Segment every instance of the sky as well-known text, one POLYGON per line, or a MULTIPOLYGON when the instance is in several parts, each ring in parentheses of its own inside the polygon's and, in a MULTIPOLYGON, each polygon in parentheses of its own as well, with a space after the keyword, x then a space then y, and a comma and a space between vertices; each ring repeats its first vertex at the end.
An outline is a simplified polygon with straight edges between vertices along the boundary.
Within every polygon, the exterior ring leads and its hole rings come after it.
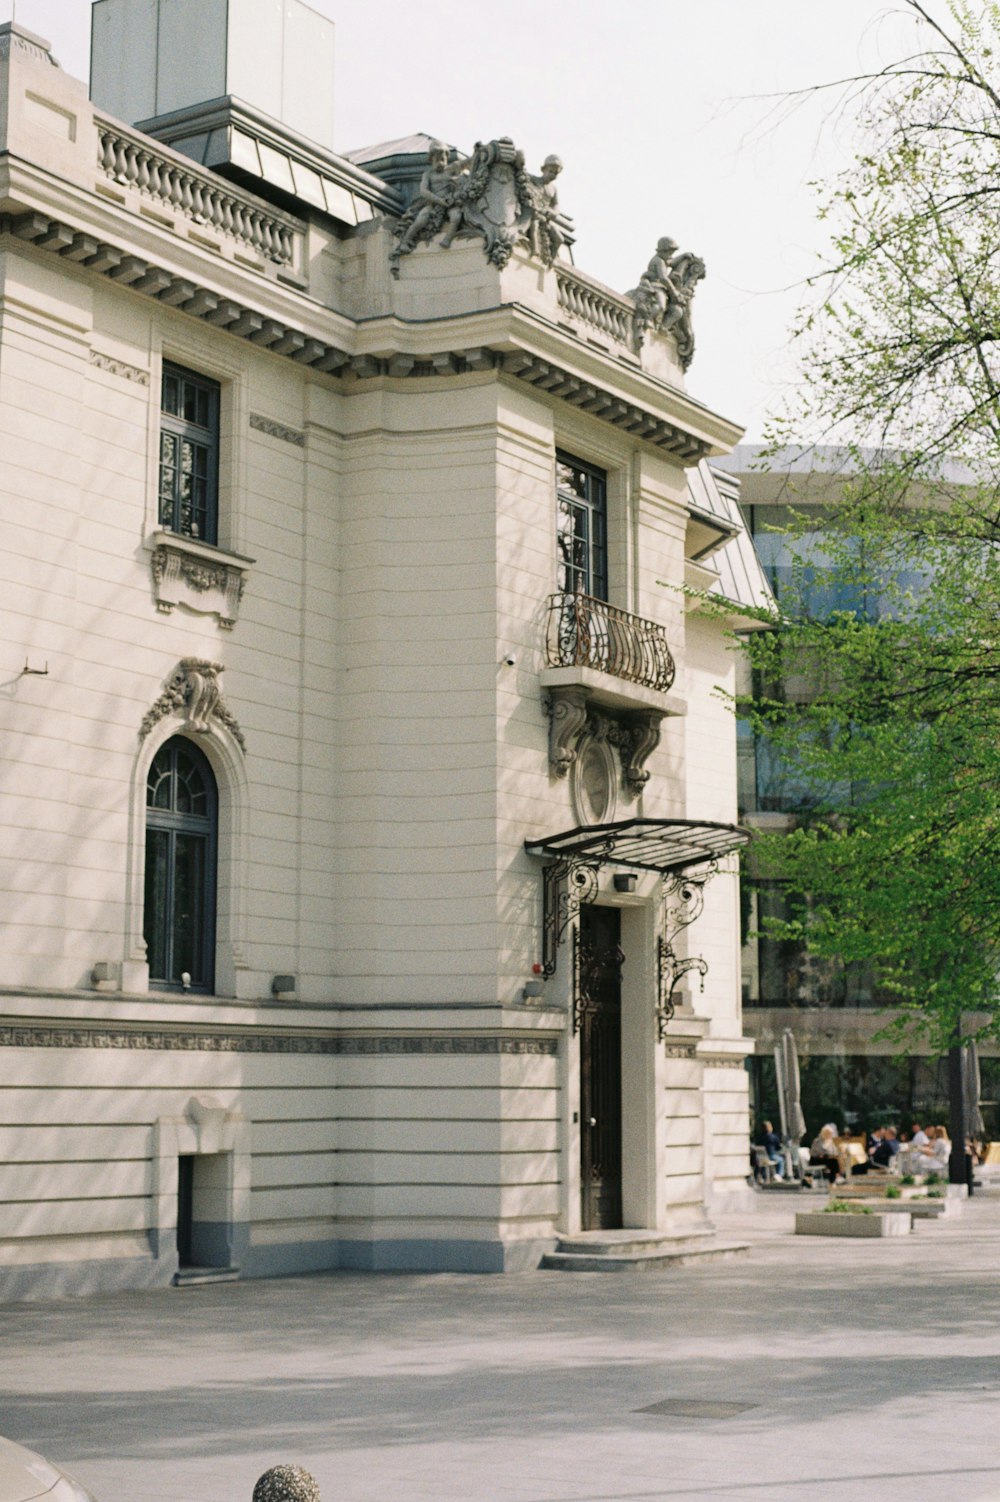
MULTIPOLYGON (((577 266, 620 292, 634 287, 660 236, 667 234, 706 260, 708 272, 694 303, 695 356, 687 387, 699 400, 746 427, 749 441, 760 438, 766 418, 795 380, 796 360, 787 335, 809 276, 819 268, 828 233, 817 221, 814 182, 846 166, 856 139, 836 88, 796 99, 793 92, 853 76, 912 50, 915 28, 902 0, 622 0, 503 0, 310 0, 336 24, 334 77, 335 147, 339 151, 424 131, 469 152, 477 140, 509 135, 524 151, 531 171, 552 151, 563 159, 559 205, 575 219, 577 266)), ((88 77, 90 0, 0 0, 0 21, 12 18, 49 40, 61 65, 77 77, 88 77)), ((945 0, 929 0, 932 14, 945 19, 945 0)))

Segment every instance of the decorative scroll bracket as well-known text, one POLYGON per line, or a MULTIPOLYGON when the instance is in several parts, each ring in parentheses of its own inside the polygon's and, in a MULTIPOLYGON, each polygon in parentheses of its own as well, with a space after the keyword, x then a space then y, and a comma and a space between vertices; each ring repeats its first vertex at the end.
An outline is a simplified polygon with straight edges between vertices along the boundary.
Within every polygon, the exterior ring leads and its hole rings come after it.
POLYGON ((546 706, 549 716, 549 752, 550 768, 554 776, 562 777, 566 776, 576 757, 576 743, 586 724, 588 708, 586 690, 570 687, 551 690, 546 706))
POLYGON ((694 872, 667 873, 663 878, 663 909, 662 928, 657 943, 657 991, 656 1020, 658 1041, 665 1042, 668 1026, 675 1013, 675 992, 683 977, 692 972, 699 973, 702 991, 709 966, 702 957, 679 957, 674 946, 680 934, 694 923, 703 910, 705 885, 718 870, 718 860, 712 859, 694 872))
POLYGON ((594 900, 598 891, 599 874, 610 853, 610 847, 590 854, 584 859, 557 860, 545 866, 543 874, 543 939, 542 974, 547 980, 555 973, 559 946, 564 940, 567 928, 578 917, 581 906, 594 900))
POLYGON ((632 799, 642 792, 651 776, 646 763, 660 742, 663 713, 657 710, 613 713, 590 701, 587 690, 577 687, 562 687, 550 689, 546 707, 549 718, 549 752, 550 772, 557 777, 565 777, 576 759, 578 742, 585 733, 616 747, 619 753, 624 791, 632 799))

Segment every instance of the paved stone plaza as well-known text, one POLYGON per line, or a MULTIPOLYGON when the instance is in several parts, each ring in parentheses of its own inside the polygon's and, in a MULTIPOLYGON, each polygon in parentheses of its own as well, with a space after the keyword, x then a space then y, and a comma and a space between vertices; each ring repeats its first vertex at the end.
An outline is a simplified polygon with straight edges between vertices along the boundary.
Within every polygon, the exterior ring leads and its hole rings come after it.
POLYGON ((654 1502, 740 1502, 970 1502, 1000 1498, 1000 1277, 1000 1197, 978 1196, 956 1220, 919 1226, 910 1238, 873 1243, 792 1238, 788 1198, 758 1196, 760 1213, 723 1222, 726 1237, 752 1240, 750 1258, 653 1274, 526 1274, 501 1277, 329 1275, 61 1303, 20 1304, 3 1311, 1 1431, 75 1470, 103 1502, 248 1502, 256 1476, 278 1461, 300 1462, 317 1475, 325 1502, 654 1502), (725 1415, 684 1405, 742 1405, 725 1415))

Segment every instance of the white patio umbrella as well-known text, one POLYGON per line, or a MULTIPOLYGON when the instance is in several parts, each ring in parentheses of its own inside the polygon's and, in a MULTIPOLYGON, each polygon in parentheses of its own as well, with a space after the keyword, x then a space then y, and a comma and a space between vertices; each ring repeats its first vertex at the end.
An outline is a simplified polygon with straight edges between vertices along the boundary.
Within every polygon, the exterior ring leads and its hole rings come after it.
POLYGON ((981 1081, 977 1047, 974 1040, 962 1049, 964 1108, 966 1131, 972 1137, 981 1141, 985 1136, 985 1125, 980 1103, 981 1091, 981 1081))
POLYGON ((807 1131, 801 1105, 800 1075, 797 1048, 793 1033, 786 1027, 779 1042, 775 1047, 775 1058, 782 1139, 785 1145, 786 1157, 790 1166, 794 1163, 797 1174, 801 1172, 798 1144, 807 1131))

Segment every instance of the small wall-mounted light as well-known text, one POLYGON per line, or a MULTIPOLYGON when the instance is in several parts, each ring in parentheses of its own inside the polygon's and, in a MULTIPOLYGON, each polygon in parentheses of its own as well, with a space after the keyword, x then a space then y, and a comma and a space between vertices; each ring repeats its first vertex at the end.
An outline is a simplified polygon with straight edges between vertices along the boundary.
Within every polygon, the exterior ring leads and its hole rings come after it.
POLYGON ((191 976, 189 972, 185 971, 180 975, 182 992, 188 993, 191 988, 191 976))
POLYGON ((276 997, 293 995, 296 990, 296 979, 295 975, 281 974, 273 977, 271 985, 272 994, 276 997))
POLYGON ((632 872, 618 872, 613 874, 613 884, 615 892, 624 893, 634 893, 636 889, 637 879, 637 875, 632 872))
POLYGON ((544 992, 544 981, 540 979, 533 979, 526 982, 522 990, 522 999, 526 1000, 534 1000, 540 997, 544 992))

